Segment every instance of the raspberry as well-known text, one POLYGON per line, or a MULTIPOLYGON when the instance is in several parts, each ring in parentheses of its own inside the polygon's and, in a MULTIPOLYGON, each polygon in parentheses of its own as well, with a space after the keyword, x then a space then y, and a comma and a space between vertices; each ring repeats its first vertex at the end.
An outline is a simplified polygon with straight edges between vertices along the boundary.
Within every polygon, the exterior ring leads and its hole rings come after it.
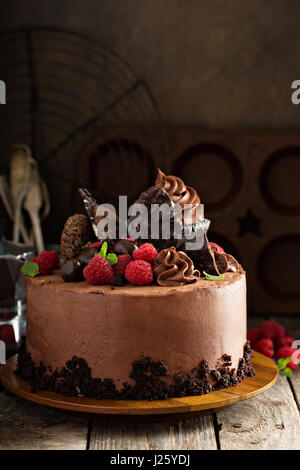
POLYGON ((254 348, 255 345, 261 337, 259 330, 255 328, 251 329, 250 329, 247 334, 247 338, 250 342, 252 348, 254 348))
POLYGON ((286 358, 290 356, 292 357, 292 359, 287 366, 288 367, 293 370, 295 370, 297 366, 300 361, 300 352, 297 348, 287 347, 281 347, 276 353, 276 358, 277 360, 281 358, 286 358))
POLYGON ((146 244, 141 245, 138 249, 133 251, 133 257, 137 260, 141 260, 149 262, 151 264, 153 264, 158 254, 157 250, 156 249, 153 245, 149 243, 144 243, 146 244))
POLYGON ((88 265, 84 268, 83 273, 84 276, 87 281, 92 284, 99 285, 110 284, 114 277, 114 273, 112 267, 109 262, 99 255, 95 255, 91 260, 88 265))
POLYGON ((50 261, 51 260, 53 264, 53 269, 57 269, 59 266, 59 256, 57 252, 58 251, 52 250, 54 251, 43 251, 40 253, 40 257, 42 258, 46 258, 50 261))
POLYGON ((215 250, 221 253, 224 253, 224 249, 219 245, 213 242, 208 242, 210 243, 210 247, 213 249, 217 249, 215 250))
POLYGON ((6 344, 15 342, 15 338, 13 326, 8 324, 9 325, 4 325, 1 327, 1 331, 0 336, 1 338, 6 344))
POLYGON ((37 263, 39 267, 39 274, 41 275, 45 275, 50 274, 53 272, 54 268, 53 260, 52 257, 50 257, 43 255, 43 256, 31 258, 33 259, 30 261, 37 263))
POLYGON ((283 347, 291 347, 294 341, 294 339, 289 335, 276 339, 275 345, 276 343, 276 349, 279 349, 283 347))
POLYGON ((254 349, 259 352, 270 358, 274 356, 274 344, 272 340, 268 338, 263 338, 258 341, 255 346, 254 349))
POLYGON ((96 247, 100 247, 102 243, 103 242, 95 242, 93 243, 88 245, 88 248, 96 247))
POLYGON ((284 336, 285 334, 285 330, 282 325, 276 322, 270 321, 265 321, 260 325, 259 330, 261 337, 265 338, 269 338, 273 340, 279 339, 279 338, 284 336))
POLYGON ((125 271, 125 277, 131 284, 138 285, 147 285, 152 283, 153 279, 152 267, 149 263, 143 260, 135 260, 137 261, 132 261, 126 266, 125 271))
POLYGON ((135 242, 135 240, 136 239, 132 238, 128 237, 130 238, 126 238, 124 239, 130 241, 135 242))
POLYGON ((123 254, 123 255, 118 256, 118 261, 114 266, 113 264, 113 268, 115 275, 122 274, 125 272, 125 269, 128 264, 132 261, 132 257, 131 256, 127 254, 123 254))

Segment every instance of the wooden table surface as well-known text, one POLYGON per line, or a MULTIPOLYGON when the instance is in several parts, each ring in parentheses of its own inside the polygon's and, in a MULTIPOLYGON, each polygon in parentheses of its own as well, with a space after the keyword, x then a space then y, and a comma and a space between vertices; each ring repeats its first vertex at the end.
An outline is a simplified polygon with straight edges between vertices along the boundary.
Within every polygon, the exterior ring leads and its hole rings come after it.
MULTIPOLYGON (((172 422, 133 424, 90 420, 65 414, 61 412, 25 401, 1 389, 0 394, 0 450, 8 449, 83 450, 114 450, 226 450, 285 450, 300 450, 300 365, 291 380, 280 375, 275 386, 258 397, 236 404, 210 415, 172 422)), ((281 318, 277 320, 284 324, 296 339, 300 339, 300 318, 281 318)), ((263 319, 250 319, 248 323, 249 327, 257 326, 263 319)))

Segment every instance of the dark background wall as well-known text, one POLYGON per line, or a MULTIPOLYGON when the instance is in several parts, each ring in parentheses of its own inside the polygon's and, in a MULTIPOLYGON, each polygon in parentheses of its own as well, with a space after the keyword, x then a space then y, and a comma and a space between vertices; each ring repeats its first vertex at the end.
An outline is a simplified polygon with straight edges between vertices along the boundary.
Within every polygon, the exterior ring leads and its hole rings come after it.
POLYGON ((300 63, 299 56, 300 44, 299 23, 300 3, 296 0, 150 0, 11 0, 1 4, 0 29, 7 29, 28 26, 48 26, 61 28, 87 35, 124 56, 149 83, 159 103, 165 120, 174 123, 194 123, 203 126, 246 126, 297 129, 300 125, 300 110, 290 102, 290 83, 300 76, 300 63))
MULTIPOLYGON (((15 142, 24 142, 30 146, 49 189, 52 209, 42 226, 47 243, 58 242, 65 219, 80 207, 77 190, 79 185, 88 185, 101 201, 113 201, 118 194, 128 194, 132 202, 141 191, 153 184, 157 167, 179 176, 197 189, 205 206, 206 216, 212 220, 209 236, 238 258, 247 269, 250 312, 299 314, 300 290, 300 191, 300 107, 291 103, 291 82, 300 78, 300 41, 299 24, 300 4, 298 0, 57 0, 21 1, 11 0, 1 4, 0 27, 0 79, 7 83, 7 104, 0 107, 0 174, 8 175, 11 147, 15 142)), ((0 219, 6 215, 0 203, 0 219)), ((7 237, 11 227, 6 220, 7 237)))

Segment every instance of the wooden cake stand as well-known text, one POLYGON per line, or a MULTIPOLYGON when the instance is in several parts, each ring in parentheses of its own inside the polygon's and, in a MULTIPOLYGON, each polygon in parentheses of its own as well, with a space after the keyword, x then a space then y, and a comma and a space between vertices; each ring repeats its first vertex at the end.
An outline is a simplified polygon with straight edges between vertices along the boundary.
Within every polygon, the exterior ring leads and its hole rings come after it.
POLYGON ((40 404, 70 412, 82 413, 83 415, 119 419, 131 421, 139 420, 159 420, 189 417, 198 414, 208 414, 218 409, 256 396, 266 391, 275 384, 278 372, 276 366, 272 360, 255 351, 253 361, 256 375, 245 379, 239 384, 229 388, 216 391, 200 396, 188 396, 181 398, 173 398, 166 400, 149 401, 121 400, 99 400, 75 397, 67 397, 51 392, 45 392, 31 393, 29 384, 14 374, 17 363, 17 355, 10 358, 5 365, 0 366, 0 378, 4 387, 14 394, 27 400, 40 404))

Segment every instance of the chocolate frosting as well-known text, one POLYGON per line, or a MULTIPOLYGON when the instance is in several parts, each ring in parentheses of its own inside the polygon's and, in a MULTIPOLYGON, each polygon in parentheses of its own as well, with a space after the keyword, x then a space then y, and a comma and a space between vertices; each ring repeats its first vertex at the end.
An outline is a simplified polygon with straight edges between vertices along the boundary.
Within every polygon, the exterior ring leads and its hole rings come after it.
POLYGON ((24 277, 27 294, 27 349, 36 364, 43 363, 52 367, 53 371, 64 366, 66 361, 73 355, 84 358, 88 362, 93 377, 109 377, 114 380, 119 390, 124 382, 128 382, 133 362, 142 356, 151 355, 154 359, 165 361, 168 365, 169 374, 173 375, 182 371, 189 373, 201 359, 206 359, 210 368, 215 368, 224 353, 232 356, 232 367, 238 368, 239 359, 243 356, 243 345, 246 340, 246 275, 239 273, 225 273, 224 278, 216 281, 208 281, 202 276, 197 282, 180 286, 160 286, 155 284, 148 286, 136 286, 128 284, 118 287, 108 285, 98 286, 92 285, 85 281, 76 283, 64 282, 58 270, 49 276, 24 277))
MULTIPOLYGON (((190 223, 194 223, 198 221, 195 218, 197 206, 200 204, 200 199, 195 189, 191 187, 186 185, 180 178, 172 175, 165 175, 159 168, 157 178, 155 184, 157 187, 165 190, 173 203, 181 205, 183 210, 185 205, 190 204, 194 206, 192 209, 190 223)), ((201 214, 201 218, 203 218, 203 214, 201 214)))
POLYGON ((184 252, 178 251, 173 246, 163 250, 157 256, 153 269, 154 272, 157 277, 157 284, 164 286, 173 286, 193 283, 197 281, 200 276, 200 272, 194 269, 194 266, 192 261, 184 252))
POLYGON ((155 185, 156 186, 165 190, 168 194, 171 199, 174 203, 178 203, 183 206, 185 204, 200 204, 200 199, 196 191, 191 186, 186 186, 184 182, 178 177, 170 175, 166 175, 158 168, 158 173, 155 185))

